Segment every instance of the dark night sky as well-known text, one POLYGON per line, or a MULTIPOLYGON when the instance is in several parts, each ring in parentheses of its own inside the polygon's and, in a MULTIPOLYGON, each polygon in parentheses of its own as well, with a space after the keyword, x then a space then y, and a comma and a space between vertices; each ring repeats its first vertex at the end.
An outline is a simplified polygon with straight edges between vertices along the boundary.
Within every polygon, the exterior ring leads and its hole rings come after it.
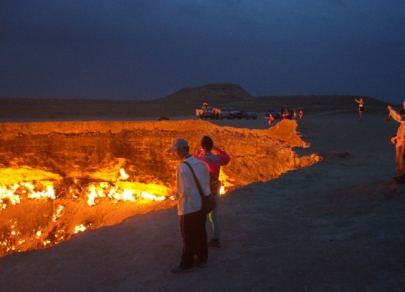
POLYGON ((48 0, 2 0, 0 6, 0 97, 118 99, 154 99, 166 96, 185 87, 196 87, 211 83, 237 83, 254 96, 271 95, 357 95, 368 96, 391 102, 402 103, 405 97, 405 0, 193 0, 131 0, 68 1, 48 0))

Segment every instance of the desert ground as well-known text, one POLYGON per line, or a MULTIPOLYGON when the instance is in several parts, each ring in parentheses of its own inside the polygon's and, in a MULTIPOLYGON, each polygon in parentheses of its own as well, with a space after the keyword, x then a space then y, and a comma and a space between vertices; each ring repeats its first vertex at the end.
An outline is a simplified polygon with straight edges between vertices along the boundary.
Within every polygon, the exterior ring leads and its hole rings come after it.
MULTIPOLYGON (((49 248, 13 254, 0 258, 0 291, 231 291, 405 291, 405 185, 394 184, 395 168, 395 150, 389 139, 400 125, 394 121, 386 122, 386 107, 372 112, 365 111, 363 121, 358 121, 356 105, 353 101, 353 109, 344 110, 330 103, 327 110, 310 111, 298 122, 298 131, 304 141, 311 144, 309 148, 296 148, 298 156, 316 153, 328 158, 309 167, 286 173, 274 180, 252 184, 234 190, 222 196, 219 208, 222 238, 222 248, 210 248, 208 265, 186 274, 176 275, 169 271, 179 264, 181 250, 181 236, 175 207, 130 217, 118 224, 77 234, 71 239, 49 248)), ((261 111, 257 120, 207 120, 218 125, 265 130, 268 126, 261 111)), ((172 115, 166 112, 170 119, 197 119, 192 115, 172 115)), ((155 119, 160 116, 149 107, 149 114, 138 119, 155 119)), ((19 116, 20 120, 33 120, 37 118, 28 114, 19 116)), ((212 230, 207 222, 208 237, 212 230)))

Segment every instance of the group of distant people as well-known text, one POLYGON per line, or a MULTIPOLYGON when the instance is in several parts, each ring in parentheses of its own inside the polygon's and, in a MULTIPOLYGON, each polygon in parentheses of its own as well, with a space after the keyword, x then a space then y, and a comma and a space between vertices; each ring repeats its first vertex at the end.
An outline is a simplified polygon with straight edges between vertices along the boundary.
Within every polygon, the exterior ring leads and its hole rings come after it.
POLYGON ((229 163, 230 159, 229 155, 223 150, 215 146, 213 140, 208 135, 201 138, 200 146, 193 157, 191 154, 188 143, 184 138, 176 138, 167 152, 173 154, 176 159, 180 161, 176 171, 176 185, 177 213, 180 218, 180 226, 182 237, 182 251, 180 264, 172 270, 172 273, 179 274, 193 271, 195 265, 201 268, 207 266, 208 254, 208 246, 217 248, 221 247, 219 223, 218 218, 218 207, 220 199, 220 192, 221 184, 219 180, 220 167, 229 163), (211 240, 207 241, 206 222, 206 213, 201 210, 202 202, 202 196, 207 196, 210 194, 214 195, 216 206, 214 210, 208 214, 209 219, 212 225, 213 232, 213 236, 211 240), (198 261, 193 260, 196 255, 198 261))
MULTIPOLYGON (((199 117, 204 113, 208 112, 208 103, 206 102, 204 102, 202 107, 200 108, 202 109, 196 109, 196 116, 199 117)), ((215 108, 209 108, 211 109, 211 113, 210 113, 215 119, 219 119, 221 115, 222 112, 220 108, 213 107, 215 108)))
MULTIPOLYGON (((302 109, 301 108, 298 112, 295 110, 283 109, 282 107, 281 112, 281 117, 283 120, 288 119, 303 119, 304 115, 304 113, 302 109)), ((363 98, 358 98, 360 99, 353 99, 358 103, 358 107, 359 121, 363 121, 364 102, 363 98)), ((196 116, 200 116, 202 112, 206 112, 208 109, 208 103, 204 102, 202 108, 196 110, 196 116)), ((218 116, 221 114, 221 109, 217 108, 212 108, 212 112, 216 118, 218 116)), ((269 114, 268 118, 268 122, 269 126, 273 125, 275 121, 275 116, 274 118, 272 114, 269 114)))
POLYGON ((300 109, 297 114, 297 112, 296 110, 282 109, 281 108, 282 115, 282 119, 292 119, 296 120, 299 119, 303 119, 303 111, 304 110, 300 109))
MULTIPOLYGON (((303 119, 304 114, 302 109, 299 110, 297 114, 297 111, 295 110, 281 109, 281 118, 284 120, 288 119, 292 119, 296 120, 299 119, 303 119)), ((272 126, 275 120, 275 119, 272 114, 269 114, 268 118, 268 122, 269 126, 272 126)))

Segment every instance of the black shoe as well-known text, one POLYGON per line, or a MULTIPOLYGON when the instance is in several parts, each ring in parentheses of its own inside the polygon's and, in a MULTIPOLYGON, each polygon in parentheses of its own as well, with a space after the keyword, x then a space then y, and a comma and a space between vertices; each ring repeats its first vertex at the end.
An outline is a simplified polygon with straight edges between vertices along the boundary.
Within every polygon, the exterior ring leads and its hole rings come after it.
POLYGON ((200 268, 203 268, 207 266, 207 261, 204 261, 196 260, 195 263, 196 266, 200 268))
POLYGON ((194 271, 195 268, 194 267, 186 268, 179 266, 179 267, 172 269, 171 272, 175 274, 180 274, 188 272, 194 271))

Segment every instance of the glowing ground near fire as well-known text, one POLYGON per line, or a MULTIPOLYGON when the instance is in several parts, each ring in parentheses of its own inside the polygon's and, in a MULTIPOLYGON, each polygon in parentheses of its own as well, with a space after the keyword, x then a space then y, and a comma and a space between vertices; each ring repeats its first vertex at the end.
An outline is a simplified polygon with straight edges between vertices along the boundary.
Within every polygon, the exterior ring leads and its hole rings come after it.
POLYGON ((69 239, 76 233, 118 223, 131 216, 175 206, 174 196, 175 168, 178 162, 164 152, 175 137, 185 137, 190 143, 191 152, 195 151, 202 136, 209 135, 213 138, 217 146, 224 148, 231 156, 231 163, 224 168, 220 178, 224 186, 223 193, 233 188, 255 182, 265 181, 278 177, 284 172, 308 166, 322 159, 317 155, 299 157, 292 151, 292 147, 309 147, 297 135, 295 121, 284 121, 269 130, 253 130, 215 126, 207 121, 182 121, 134 122, 107 122, 103 121, 75 122, 13 123, 0 124, 0 256, 22 251, 47 247, 69 239))

